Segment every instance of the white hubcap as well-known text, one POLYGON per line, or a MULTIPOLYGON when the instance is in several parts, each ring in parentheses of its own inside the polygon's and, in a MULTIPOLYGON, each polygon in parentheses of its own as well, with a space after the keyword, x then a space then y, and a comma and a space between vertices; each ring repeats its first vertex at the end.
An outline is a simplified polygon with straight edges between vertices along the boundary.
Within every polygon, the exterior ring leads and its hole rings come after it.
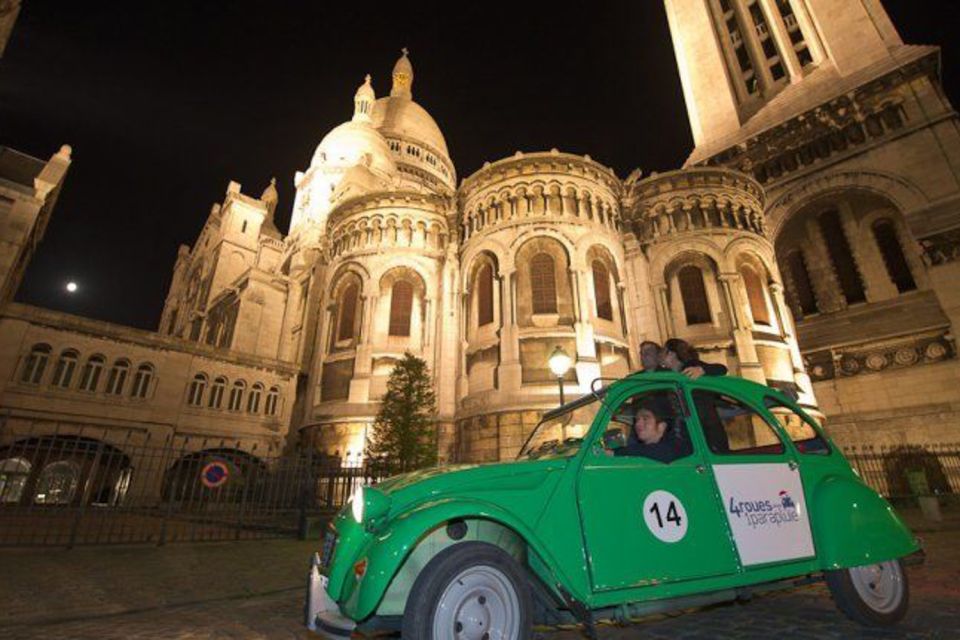
POLYGON ((849 572, 853 585, 865 604, 878 613, 890 613, 898 607, 903 598, 904 588, 903 576, 900 565, 896 560, 850 569, 849 572))
POLYGON ((491 566, 475 566, 464 570, 453 579, 441 595, 434 618, 433 637, 439 639, 453 638, 457 640, 514 640, 519 637, 520 623, 520 612, 519 599, 512 583, 503 572, 491 566))

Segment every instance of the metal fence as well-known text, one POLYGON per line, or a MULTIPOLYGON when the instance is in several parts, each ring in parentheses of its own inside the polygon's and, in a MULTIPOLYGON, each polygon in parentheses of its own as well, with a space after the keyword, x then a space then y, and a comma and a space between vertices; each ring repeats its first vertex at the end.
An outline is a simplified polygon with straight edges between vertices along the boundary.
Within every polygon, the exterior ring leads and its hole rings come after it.
MULTIPOLYGON (((270 455, 241 449, 239 442, 170 436, 158 442, 143 431, 117 429, 15 430, 0 422, 0 546, 48 545, 69 547, 86 544, 135 543, 163 544, 180 541, 210 541, 303 536, 343 504, 360 484, 372 484, 384 477, 382 467, 342 468, 338 458, 303 455, 270 455)), ((844 453, 866 483, 894 501, 920 495, 960 496, 960 444, 846 447, 844 453)))
POLYGON ((851 446, 844 449, 844 454, 866 483, 886 497, 893 499, 910 498, 916 496, 960 496, 960 443, 926 445, 851 446))
POLYGON ((223 440, 169 437, 158 443, 140 431, 101 429, 29 432, 0 429, 0 546, 48 545, 69 547, 86 544, 131 543, 163 544, 180 541, 208 541, 304 536, 309 528, 344 504, 358 485, 376 483, 383 474, 375 467, 341 468, 339 459, 306 455, 264 455, 241 449, 240 443, 223 440))

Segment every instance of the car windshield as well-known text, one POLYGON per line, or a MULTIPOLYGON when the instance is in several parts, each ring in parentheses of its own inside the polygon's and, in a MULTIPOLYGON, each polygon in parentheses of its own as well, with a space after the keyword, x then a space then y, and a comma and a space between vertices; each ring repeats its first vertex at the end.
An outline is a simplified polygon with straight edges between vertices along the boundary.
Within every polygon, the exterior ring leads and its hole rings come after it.
POLYGON ((558 414, 548 413, 531 434, 518 455, 518 459, 538 459, 546 457, 569 457, 574 455, 579 449, 592 424, 597 411, 602 406, 598 396, 589 396, 574 403, 565 411, 558 414))

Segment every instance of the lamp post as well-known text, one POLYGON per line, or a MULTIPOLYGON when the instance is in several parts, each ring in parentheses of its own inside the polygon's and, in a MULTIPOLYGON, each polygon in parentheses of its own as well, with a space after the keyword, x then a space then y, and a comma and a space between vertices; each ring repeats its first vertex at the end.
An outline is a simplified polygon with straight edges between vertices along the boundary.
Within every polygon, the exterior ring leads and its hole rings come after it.
POLYGON ((563 379, 565 374, 570 367, 572 361, 569 355, 562 348, 558 345, 548 359, 549 367, 558 380, 560 403, 562 406, 564 402, 563 379))

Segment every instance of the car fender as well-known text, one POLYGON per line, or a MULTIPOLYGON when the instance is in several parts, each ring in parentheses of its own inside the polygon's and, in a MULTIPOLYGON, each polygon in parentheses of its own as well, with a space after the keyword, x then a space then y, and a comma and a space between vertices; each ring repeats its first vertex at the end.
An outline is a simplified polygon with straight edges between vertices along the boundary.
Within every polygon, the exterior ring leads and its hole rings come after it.
POLYGON ((858 478, 834 475, 825 479, 815 487, 812 503, 812 518, 819 562, 823 569, 849 568, 891 560, 911 554, 919 549, 919 543, 888 502, 875 491, 864 484, 858 478))
POLYGON ((341 606, 345 614, 356 620, 362 620, 373 614, 404 562, 426 535, 449 520, 462 519, 479 519, 492 521, 510 529, 543 560, 542 564, 550 573, 550 584, 566 583, 557 568, 557 564, 541 542, 522 520, 501 507, 481 501, 450 498, 423 504, 395 518, 367 544, 357 557, 358 561, 366 557, 367 563, 366 572, 359 581, 348 577, 341 596, 341 606))

